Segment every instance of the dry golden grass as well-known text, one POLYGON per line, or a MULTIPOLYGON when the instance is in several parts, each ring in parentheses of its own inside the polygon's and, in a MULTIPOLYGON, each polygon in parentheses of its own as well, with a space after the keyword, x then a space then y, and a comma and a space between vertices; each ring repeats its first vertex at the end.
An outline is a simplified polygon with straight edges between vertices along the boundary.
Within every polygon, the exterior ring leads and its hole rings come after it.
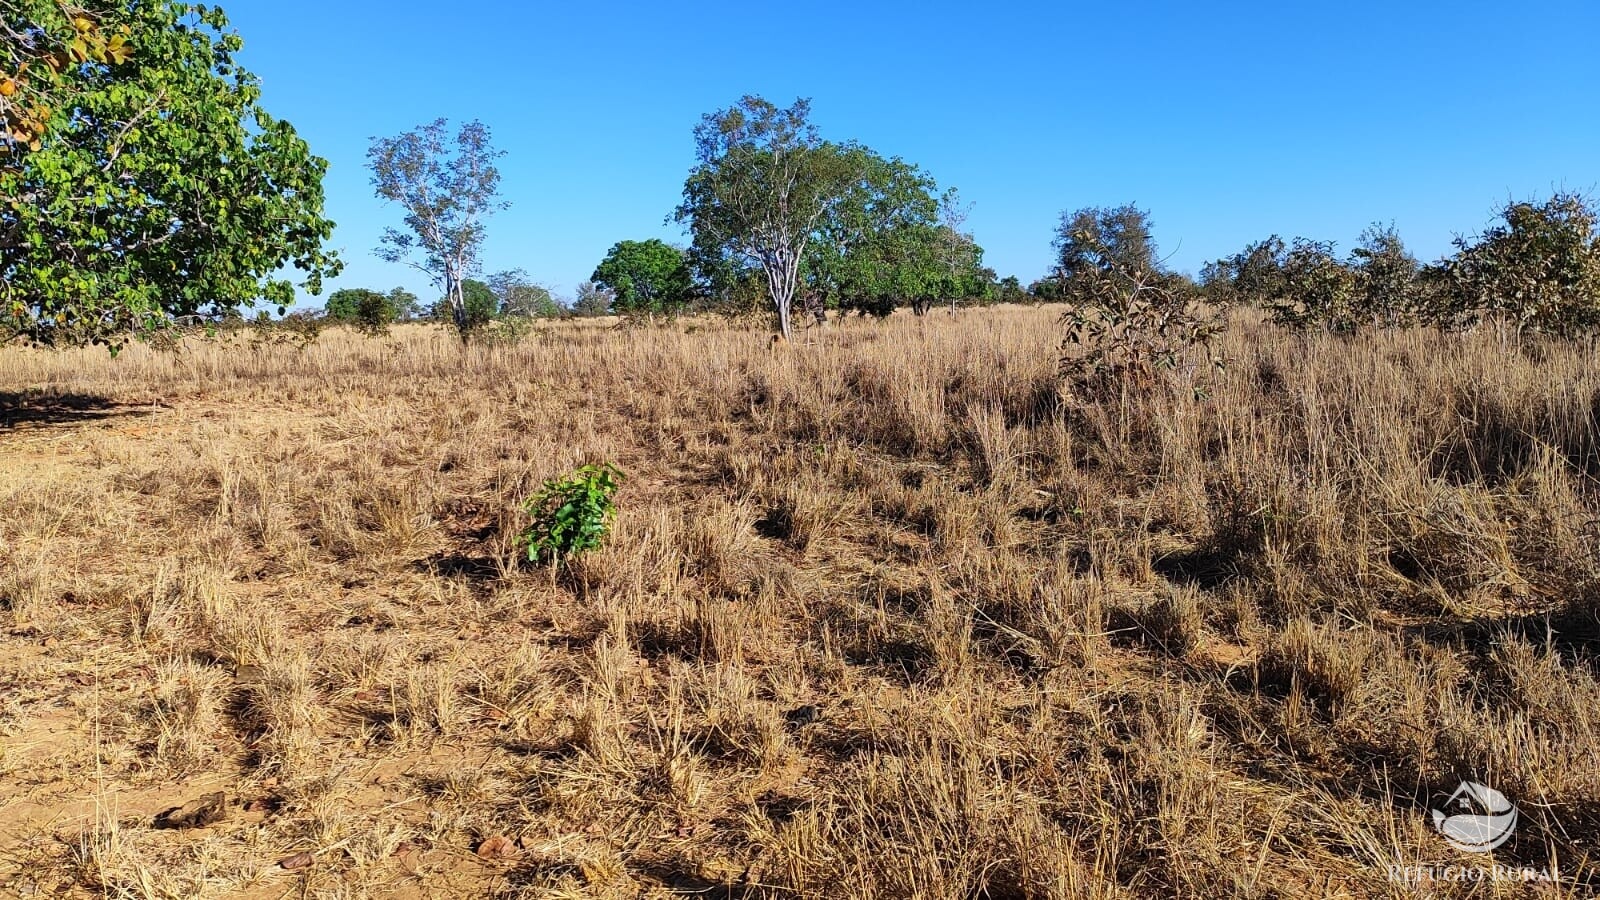
POLYGON ((1492 335, 1292 336, 1242 315, 1222 343, 1228 369, 1180 371, 1156 393, 1083 406, 1062 401, 1056 375, 1057 326, 1050 309, 999 309, 834 325, 775 350, 763 334, 711 320, 634 331, 563 322, 516 346, 461 348, 444 330, 405 326, 386 339, 333 332, 307 348, 190 342, 178 352, 0 352, 0 771, 0 895, 211 896, 843 897, 899 898, 1524 896, 1532 887, 1484 883, 1412 887, 1389 880, 1387 866, 1490 862, 1449 849, 1427 824, 1427 805, 1471 775, 1518 801, 1523 825, 1492 861, 1559 871, 1539 896, 1589 896, 1600 829, 1600 679, 1594 663, 1600 593, 1600 371, 1584 346, 1504 346, 1492 335), (545 479, 603 460, 628 473, 608 546, 559 572, 518 562, 519 503, 545 479), (152 816, 215 790, 228 794, 229 818, 198 830, 154 830, 152 816))

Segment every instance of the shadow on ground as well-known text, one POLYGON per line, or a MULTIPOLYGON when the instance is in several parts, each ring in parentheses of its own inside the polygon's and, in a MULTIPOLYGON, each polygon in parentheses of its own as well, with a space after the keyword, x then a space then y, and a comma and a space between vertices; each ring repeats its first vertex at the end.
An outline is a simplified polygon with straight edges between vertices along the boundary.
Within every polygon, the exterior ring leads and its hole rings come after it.
POLYGON ((148 410, 136 409, 97 395, 74 393, 52 393, 0 391, 0 435, 13 430, 75 424, 118 416, 137 416, 148 415, 148 410))

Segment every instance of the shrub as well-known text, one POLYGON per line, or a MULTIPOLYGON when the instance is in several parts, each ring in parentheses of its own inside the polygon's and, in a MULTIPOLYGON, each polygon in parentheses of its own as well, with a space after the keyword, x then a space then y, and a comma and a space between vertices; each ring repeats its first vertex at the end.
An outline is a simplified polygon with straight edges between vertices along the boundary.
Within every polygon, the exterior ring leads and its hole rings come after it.
POLYGON ((1570 336, 1600 329, 1600 236, 1596 235, 1597 216, 1584 197, 1574 194, 1558 194, 1542 205, 1529 202, 1510 203, 1500 212, 1505 224, 1490 227, 1474 242, 1457 238, 1458 254, 1441 266, 1449 289, 1438 318, 1468 326, 1487 316, 1512 322, 1519 332, 1530 330, 1570 336))
POLYGON ((1073 302, 1061 320, 1068 327, 1062 350, 1073 345, 1084 349, 1080 354, 1063 353, 1062 372, 1081 399, 1104 397, 1121 383, 1144 389, 1152 385, 1158 371, 1176 369, 1185 351, 1206 343, 1222 329, 1221 319, 1202 311, 1189 292, 1167 275, 1134 273, 1123 278, 1099 280, 1088 285, 1080 277, 1073 302))
POLYGON ((507 315, 495 319, 474 332, 474 338, 482 343, 490 346, 513 347, 520 345, 524 341, 537 335, 538 331, 533 318, 521 315, 507 315))
POLYGON ((1332 331, 1348 332, 1354 330, 1364 317, 1359 304, 1359 285, 1356 271, 1336 256, 1332 242, 1315 241, 1296 238, 1285 257, 1281 292, 1266 302, 1276 322, 1298 328, 1320 327, 1332 331))
POLYGON ((586 465, 565 479, 546 481, 539 492, 523 504, 532 521, 522 538, 530 563, 545 558, 555 562, 599 547, 609 530, 615 515, 614 495, 624 477, 613 465, 606 463, 598 466, 586 465))

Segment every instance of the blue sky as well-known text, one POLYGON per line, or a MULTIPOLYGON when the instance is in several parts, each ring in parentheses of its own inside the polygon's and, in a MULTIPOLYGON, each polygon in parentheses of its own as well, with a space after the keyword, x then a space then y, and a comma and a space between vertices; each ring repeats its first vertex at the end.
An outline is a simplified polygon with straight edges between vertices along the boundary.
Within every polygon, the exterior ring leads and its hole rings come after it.
POLYGON ((1480 230, 1498 202, 1600 184, 1600 71, 1594 61, 1600 2, 1568 2, 1262 3, 1127 2, 1020 4, 869 2, 634 4, 459 2, 448 7, 409 0, 227 0, 223 4, 246 42, 242 62, 263 79, 265 108, 295 124, 319 155, 329 158, 328 208, 347 267, 334 287, 409 287, 428 298, 438 295, 422 275, 373 257, 379 234, 401 214, 373 197, 364 165, 367 142, 440 117, 484 120, 505 152, 503 190, 514 206, 491 221, 484 262, 488 271, 519 267, 563 293, 588 276, 610 245, 621 239, 683 239, 678 227, 665 224, 692 161, 691 131, 701 115, 753 92, 785 106, 797 96, 812 98, 814 121, 829 139, 853 139, 916 163, 974 204, 968 223, 996 271, 1029 281, 1047 271, 1052 228, 1063 209, 1134 202, 1151 212, 1159 245, 1173 267, 1189 271, 1271 233, 1333 240, 1346 249, 1372 221, 1393 221, 1415 253, 1429 260, 1446 252, 1453 234, 1480 230))

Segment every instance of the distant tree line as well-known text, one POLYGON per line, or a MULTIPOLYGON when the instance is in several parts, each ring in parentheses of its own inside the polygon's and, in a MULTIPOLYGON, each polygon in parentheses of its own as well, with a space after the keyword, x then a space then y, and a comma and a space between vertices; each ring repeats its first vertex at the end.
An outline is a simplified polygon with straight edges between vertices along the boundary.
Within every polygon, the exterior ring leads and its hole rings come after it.
MULTIPOLYGON (((426 274, 439 293, 432 304, 404 290, 345 288, 328 297, 323 317, 294 316, 295 335, 330 320, 380 332, 394 322, 426 318, 450 322, 464 339, 485 329, 511 333, 533 318, 611 314, 658 320, 687 311, 768 312, 785 336, 801 321, 826 322, 831 313, 882 316, 906 306, 920 316, 940 305, 1058 300, 1069 308, 1068 339, 1089 346, 1113 340, 1155 358, 1212 328, 1199 306, 1254 305, 1287 326, 1338 331, 1419 324, 1450 328, 1502 322, 1521 333, 1592 334, 1600 329, 1600 248, 1594 208, 1576 193, 1506 205, 1484 233, 1457 239, 1451 256, 1425 265, 1410 253, 1393 227, 1373 226, 1346 255, 1327 241, 1271 236, 1204 267, 1197 281, 1167 268, 1156 250, 1147 213, 1131 205, 1068 211, 1056 227, 1054 271, 1029 286, 987 268, 959 196, 911 161, 818 133, 804 99, 783 108, 755 95, 704 116, 693 130, 694 159, 669 220, 685 229, 684 247, 653 239, 618 241, 571 298, 559 298, 520 269, 485 276, 481 255, 490 217, 505 208, 491 130, 476 120, 453 128, 443 119, 370 143, 368 158, 375 194, 398 209, 400 222, 383 234, 378 255, 426 274)), ((13 0, 0 20, 0 343, 16 338, 41 345, 110 344, 184 325, 248 323, 242 311, 262 301, 284 313, 301 287, 315 296, 343 265, 325 246, 335 226, 323 215, 325 164, 288 125, 260 108, 260 83, 235 60, 243 42, 217 7, 173 1, 13 0)))
MULTIPOLYGON (((582 284, 572 301, 564 302, 546 287, 531 280, 523 270, 511 270, 490 276, 487 281, 471 278, 462 279, 458 290, 463 317, 470 332, 504 319, 536 319, 608 314, 613 302, 611 294, 590 283, 582 284)), ((377 333, 396 323, 418 321, 457 324, 455 308, 449 295, 425 306, 414 293, 398 287, 386 293, 364 288, 346 288, 332 292, 321 314, 325 320, 377 333)))
POLYGON ((1282 326, 1338 332, 1423 325, 1458 330, 1490 322, 1513 328, 1519 336, 1530 332, 1567 337, 1594 334, 1600 326, 1600 240, 1594 209, 1579 194, 1559 193, 1544 202, 1512 202, 1501 208, 1497 221, 1476 237, 1457 237, 1454 254, 1425 266, 1410 253, 1393 226, 1370 226, 1348 256, 1340 256, 1331 242, 1270 237, 1205 266, 1198 282, 1167 268, 1158 254, 1148 214, 1132 205, 1064 212, 1055 233, 1056 272, 1032 286, 1034 295, 1065 304, 1062 369, 1075 395, 1098 396, 1150 382, 1160 370, 1174 368, 1225 326, 1219 310, 1236 304, 1260 307, 1282 326))

